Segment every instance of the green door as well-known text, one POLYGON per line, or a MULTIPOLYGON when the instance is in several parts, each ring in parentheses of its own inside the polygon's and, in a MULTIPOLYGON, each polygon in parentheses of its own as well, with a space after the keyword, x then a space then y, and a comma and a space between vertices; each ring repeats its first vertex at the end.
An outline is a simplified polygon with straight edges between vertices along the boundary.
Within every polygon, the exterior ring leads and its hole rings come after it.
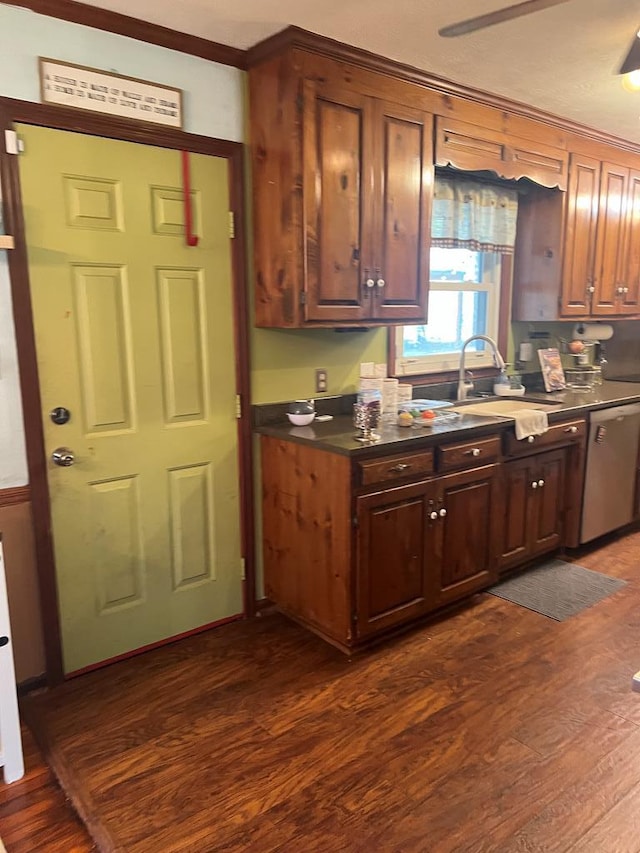
POLYGON ((202 155, 191 155, 192 191, 197 248, 184 245, 180 152, 36 127, 18 127, 26 147, 19 160, 44 426, 65 673, 73 672, 242 612, 241 554, 234 335, 226 160, 202 155), (51 454, 58 447, 70 448, 76 460, 69 468, 55 465, 51 454), (71 412, 68 423, 54 423, 50 413, 60 406, 71 412))

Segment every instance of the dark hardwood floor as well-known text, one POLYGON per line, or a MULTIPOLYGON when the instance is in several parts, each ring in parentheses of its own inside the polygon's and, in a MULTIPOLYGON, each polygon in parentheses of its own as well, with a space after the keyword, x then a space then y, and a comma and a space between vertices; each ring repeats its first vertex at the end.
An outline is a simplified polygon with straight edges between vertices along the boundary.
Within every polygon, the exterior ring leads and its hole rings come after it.
MULTIPOLYGON (((214 851, 297 852, 398 851, 405 853, 514 853, 518 851, 556 851, 560 853, 640 853, 640 694, 631 691, 631 676, 640 669, 640 533, 635 532, 573 557, 581 565, 629 581, 628 586, 562 624, 487 594, 477 596, 466 608, 350 660, 309 633, 277 615, 230 625, 79 678, 53 691, 29 697, 24 710, 55 769, 102 850, 135 853, 209 853, 214 851)), ((58 847, 20 846, 20 821, 46 839, 63 825, 48 807, 25 801, 26 810, 0 811, 0 832, 10 853, 23 850, 88 851, 87 841, 76 837, 58 847)))
POLYGON ((28 729, 24 726, 22 735, 25 765, 25 776, 20 780, 10 785, 0 785, 0 837, 8 853, 87 853, 98 849, 58 785, 28 729))

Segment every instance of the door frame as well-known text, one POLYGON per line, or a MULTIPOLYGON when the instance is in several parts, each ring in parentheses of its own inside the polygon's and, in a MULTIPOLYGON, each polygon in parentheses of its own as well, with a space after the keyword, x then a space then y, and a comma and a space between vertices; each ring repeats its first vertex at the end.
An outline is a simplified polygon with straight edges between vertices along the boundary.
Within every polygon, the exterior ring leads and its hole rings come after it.
MULTIPOLYGON (((231 241, 231 252, 236 368, 236 391, 240 398, 241 414, 237 422, 240 501, 241 551, 245 561, 245 579, 243 583, 244 614, 247 618, 255 614, 255 565, 252 440, 250 410, 249 336, 247 301, 244 152, 242 143, 206 137, 157 125, 147 125, 131 120, 8 98, 0 96, 0 137, 20 123, 207 155, 226 159, 228 164, 229 204, 235 218, 235 237, 231 241)), ((45 654, 47 683, 59 684, 64 678, 59 611, 51 523, 50 504, 34 326, 32 317, 27 249, 17 156, 7 154, 4 145, 0 145, 0 179, 4 193, 3 204, 6 232, 15 236, 15 248, 7 252, 23 409, 23 415, 45 654)))

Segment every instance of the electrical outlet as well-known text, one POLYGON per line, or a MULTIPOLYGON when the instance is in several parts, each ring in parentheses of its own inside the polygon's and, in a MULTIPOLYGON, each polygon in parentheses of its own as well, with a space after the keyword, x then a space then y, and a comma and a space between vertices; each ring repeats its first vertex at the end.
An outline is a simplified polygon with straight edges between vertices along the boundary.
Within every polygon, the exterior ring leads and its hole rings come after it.
POLYGON ((327 391, 327 370, 319 368, 315 372, 315 389, 316 393, 322 393, 327 391))

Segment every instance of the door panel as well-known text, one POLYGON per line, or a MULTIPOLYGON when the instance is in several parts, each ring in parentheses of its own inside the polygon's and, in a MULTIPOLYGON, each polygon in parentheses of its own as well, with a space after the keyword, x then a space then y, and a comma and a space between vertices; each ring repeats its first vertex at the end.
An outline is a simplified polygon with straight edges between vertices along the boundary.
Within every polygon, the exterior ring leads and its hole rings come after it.
POLYGON ((591 308, 591 295, 594 287, 593 276, 600 175, 600 164, 598 160, 571 154, 569 182, 567 197, 567 222, 564 252, 562 298, 561 313, 566 316, 587 316, 591 308))
POLYGON ((624 290, 620 304, 620 314, 632 314, 640 312, 640 172, 633 170, 630 172, 626 219, 625 238, 621 261, 622 265, 621 274, 621 280, 624 290))
POLYGON ((376 255, 374 275, 376 286, 373 290, 375 317, 387 319, 426 319, 429 275, 429 261, 431 206, 431 188, 433 181, 432 148, 432 116, 422 112, 383 103, 378 103, 376 127, 382 150, 376 158, 382 165, 382 204, 380 210, 383 220, 374 231, 382 235, 382 243, 374 248, 376 255))
POLYGON ((620 297, 619 290, 623 287, 621 270, 622 262, 623 234, 629 172, 626 168, 603 163, 602 167, 598 219, 595 291, 592 306, 592 313, 600 315, 605 314, 614 314, 619 312, 618 301, 620 297))
POLYGON ((306 80, 304 92, 304 209, 305 261, 307 284, 305 316, 307 320, 357 320, 371 315, 371 290, 365 287, 365 280, 371 276, 373 270, 365 269, 371 257, 370 238, 374 216, 372 176, 371 99, 354 93, 340 92, 333 93, 324 87, 320 93, 314 83, 306 80))
POLYGON ((429 585, 428 571, 433 569, 427 557, 427 539, 429 535, 426 523, 428 498, 432 488, 430 484, 420 483, 387 490, 357 498, 358 533, 357 542, 357 590, 358 636, 362 637, 420 615, 427 609, 429 585))
POLYGON ((531 555, 535 556, 557 548, 562 544, 562 527, 564 503, 564 474, 566 453, 564 449, 539 455, 537 459, 537 470, 538 484, 533 503, 533 512, 534 522, 531 526, 532 539, 531 544, 531 555))
POLYGON ((442 558, 438 596, 438 605, 456 600, 476 589, 488 586, 496 576, 496 564, 495 525, 491 511, 494 501, 497 466, 485 466, 469 471, 445 476, 438 480, 442 506, 447 513, 437 523, 443 526, 442 558))
POLYGON ((532 458, 528 458, 507 463, 503 466, 500 515, 504 517, 501 546, 500 567, 505 568, 523 561, 527 554, 529 546, 529 526, 531 522, 529 515, 529 496, 531 488, 531 483, 534 475, 532 458))
POLYGON ((201 240, 195 249, 184 245, 180 152, 22 125, 26 153, 20 157, 20 175, 25 215, 34 323, 42 401, 65 672, 73 671, 242 612, 239 480, 235 410, 236 386, 226 160, 198 155, 191 156, 195 226, 201 240), (76 463, 68 468, 53 466, 49 456, 56 446, 71 447, 76 463), (57 405, 72 410, 66 425, 53 424, 47 413, 57 405))

